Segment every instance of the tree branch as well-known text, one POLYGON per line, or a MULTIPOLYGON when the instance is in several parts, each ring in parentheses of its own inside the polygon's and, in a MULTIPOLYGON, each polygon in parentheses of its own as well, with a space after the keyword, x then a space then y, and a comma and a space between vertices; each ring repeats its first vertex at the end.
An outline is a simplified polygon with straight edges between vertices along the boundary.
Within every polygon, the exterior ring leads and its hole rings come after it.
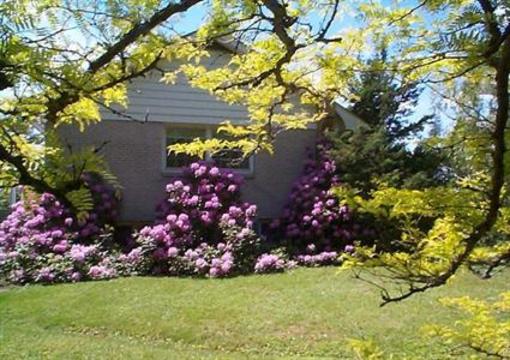
MULTIPOLYGON (((497 221, 501 204, 502 189, 505 181, 505 173, 504 158, 507 151, 505 140, 505 131, 509 117, 509 106, 510 52, 510 37, 505 37, 500 49, 501 53, 498 59, 489 59, 488 63, 495 67, 496 77, 495 75, 497 107, 494 125, 491 135, 493 145, 491 153, 492 165, 491 185, 489 194, 488 207, 484 220, 475 227, 473 231, 465 240, 465 247, 461 254, 452 260, 448 269, 439 276, 432 276, 427 279, 423 279, 424 285, 417 287, 411 285, 409 291, 397 296, 384 296, 382 305, 392 302, 397 302, 407 298, 414 294, 446 284, 449 278, 455 274, 462 264, 466 263, 469 256, 476 246, 491 229, 497 221)), ((501 34, 491 23, 493 17, 489 17, 487 27, 491 37, 488 43, 499 43, 501 34)), ((480 0, 482 7, 491 5, 488 1, 480 0)))
MULTIPOLYGON (((204 0, 183 0, 178 3, 169 3, 167 6, 153 14, 146 22, 136 24, 115 43, 108 48, 104 53, 90 63, 86 73, 90 75, 94 74, 108 64, 120 54, 125 51, 128 47, 140 38, 150 33, 153 29, 172 16, 185 11, 204 0)), ((68 106, 78 101, 80 97, 79 92, 75 89, 68 89, 61 92, 57 98, 49 100, 47 104, 47 110, 45 118, 50 124, 55 124, 59 113, 68 106)))

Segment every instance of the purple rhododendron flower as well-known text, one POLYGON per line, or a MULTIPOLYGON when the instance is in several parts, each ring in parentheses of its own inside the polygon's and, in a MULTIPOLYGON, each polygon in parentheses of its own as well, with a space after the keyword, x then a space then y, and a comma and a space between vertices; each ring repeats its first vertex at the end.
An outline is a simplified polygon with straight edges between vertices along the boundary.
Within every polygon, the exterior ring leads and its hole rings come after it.
POLYGON ((317 266, 334 265, 339 263, 338 253, 334 251, 325 251, 318 254, 312 255, 308 254, 304 255, 298 255, 296 258, 298 264, 306 266, 317 266))
POLYGON ((167 256, 170 258, 176 257, 178 254, 179 250, 175 247, 171 247, 169 248, 168 248, 167 252, 167 256))
POLYGON ((91 192, 93 203, 93 208, 89 213, 78 221, 73 216, 72 212, 67 209, 51 194, 43 194, 39 196, 31 194, 13 206, 11 212, 4 221, 0 222, 0 253, 17 255, 6 260, 0 270, 11 282, 19 283, 32 282, 42 282, 49 283, 67 281, 77 281, 73 273, 80 273, 86 271, 83 265, 86 261, 93 262, 101 261, 101 256, 95 257, 88 257, 89 251, 95 249, 95 245, 83 245, 93 243, 98 240, 100 235, 107 233, 105 225, 110 224, 114 221, 113 211, 119 200, 114 189, 106 184, 102 183, 102 179, 97 174, 84 174, 82 179, 91 192))
POLYGON ((195 262, 196 267, 200 270, 201 270, 208 266, 208 265, 207 261, 202 258, 198 258, 195 262))
POLYGON ((80 281, 82 278, 82 276, 80 272, 73 272, 71 275, 71 281, 76 282, 80 281))
POLYGON ((60 242, 54 246, 53 247, 53 251, 57 253, 65 253, 65 252, 68 248, 68 244, 66 240, 60 242))
POLYGON ((45 267, 41 269, 37 272, 37 274, 35 280, 39 282, 45 282, 49 283, 53 281, 55 278, 55 276, 50 267, 45 267))
POLYGON ((115 272, 114 270, 103 265, 95 265, 97 266, 93 266, 89 269, 88 274, 92 279, 107 279, 115 276, 115 272))
POLYGON ((70 250, 70 257, 75 261, 80 262, 84 262, 87 257, 94 253, 97 249, 98 248, 94 245, 88 246, 82 245, 76 244, 78 245, 73 245, 70 250))
POLYGON ((127 256, 127 260, 130 262, 136 263, 140 261, 142 257, 142 252, 140 248, 134 248, 129 252, 127 256))
MULTIPOLYGON (((230 171, 211 166, 205 163, 195 163, 184 171, 182 178, 171 182, 166 188, 166 198, 157 207, 157 222, 153 225, 142 228, 132 239, 132 243, 121 251, 111 245, 112 234, 107 231, 106 224, 111 224, 117 213, 118 200, 113 190, 92 174, 84 174, 83 178, 91 190, 95 208, 87 215, 76 219, 53 195, 45 194, 15 205, 7 219, 0 224, 0 273, 10 281, 18 283, 31 282, 49 283, 93 279, 107 279, 121 275, 136 274, 196 274, 213 277, 224 277, 252 270, 258 254, 257 246, 259 240, 251 229, 257 210, 256 206, 241 201, 240 186, 243 179, 230 171)), ((274 266, 279 267, 280 261, 276 261, 274 266)))
POLYGON ((348 253, 352 253, 356 250, 355 249, 353 245, 346 245, 344 249, 345 252, 348 253))
POLYGON ((13 283, 23 283, 25 278, 25 272, 22 270, 14 270, 10 272, 8 276, 8 280, 13 283))
POLYGON ((286 266, 286 262, 277 255, 265 253, 258 257, 254 269, 256 273, 279 272, 284 270, 286 266))
POLYGON ((220 270, 218 268, 214 267, 210 268, 209 272, 209 276, 212 277, 218 277, 220 274, 220 270))

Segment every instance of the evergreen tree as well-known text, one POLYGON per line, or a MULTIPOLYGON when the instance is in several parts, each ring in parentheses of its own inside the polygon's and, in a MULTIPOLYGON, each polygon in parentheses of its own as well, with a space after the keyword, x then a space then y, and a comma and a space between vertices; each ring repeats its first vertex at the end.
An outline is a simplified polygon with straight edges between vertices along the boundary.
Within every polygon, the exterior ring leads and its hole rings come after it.
POLYGON ((424 130, 424 126, 433 123, 433 115, 425 115, 417 121, 410 120, 422 91, 418 84, 402 82, 392 74, 381 70, 388 59, 385 49, 379 55, 367 62, 367 70, 352 80, 349 89, 354 98, 351 110, 365 121, 365 125, 356 130, 336 130, 327 134, 335 145, 332 152, 343 183, 358 189, 367 194, 382 183, 398 187, 418 188, 431 186, 446 181, 444 158, 438 150, 428 146, 423 140, 412 150, 409 145, 409 140, 418 138, 424 130))
POLYGON ((349 90, 354 99, 351 110, 359 116, 371 127, 384 127, 392 142, 401 140, 408 136, 412 136, 423 130, 423 126, 431 120, 433 116, 425 116, 416 123, 411 124, 409 120, 422 92, 421 88, 416 83, 404 83, 398 80, 393 73, 382 71, 387 60, 387 50, 383 48, 378 56, 367 61, 368 70, 361 73, 359 77, 353 79, 349 85, 349 90))

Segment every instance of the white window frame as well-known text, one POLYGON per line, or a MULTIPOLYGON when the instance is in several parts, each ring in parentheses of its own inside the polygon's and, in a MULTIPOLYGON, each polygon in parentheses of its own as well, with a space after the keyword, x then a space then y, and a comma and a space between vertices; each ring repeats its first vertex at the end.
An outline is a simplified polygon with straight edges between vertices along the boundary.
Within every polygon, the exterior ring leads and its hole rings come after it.
MULTIPOLYGON (((213 125, 203 124, 193 124, 180 123, 176 124, 168 124, 164 127, 162 139, 162 162, 161 162, 163 174, 168 175, 176 175, 182 173, 182 167, 167 167, 167 156, 168 152, 167 145, 167 140, 168 130, 172 128, 198 128, 205 129, 205 133, 206 139, 211 139, 213 136, 217 127, 218 126, 213 125)), ((254 174, 255 162, 255 157, 256 156, 252 155, 248 158, 249 164, 248 168, 222 168, 239 174, 247 176, 251 176, 254 174)), ((212 156, 208 153, 206 153, 204 161, 213 161, 212 156)))

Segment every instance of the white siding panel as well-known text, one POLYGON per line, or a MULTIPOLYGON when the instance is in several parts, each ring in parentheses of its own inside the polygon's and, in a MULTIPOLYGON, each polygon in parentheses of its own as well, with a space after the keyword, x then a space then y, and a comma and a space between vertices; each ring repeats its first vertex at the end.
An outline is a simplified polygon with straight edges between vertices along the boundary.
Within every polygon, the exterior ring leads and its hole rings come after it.
MULTIPOLYGON (((243 120, 238 112, 234 112, 224 109, 219 109, 197 108, 181 106, 172 108, 173 107, 140 106, 135 108, 133 107, 127 112, 131 115, 144 115, 148 114, 150 119, 153 115, 158 117, 167 115, 170 120, 176 117, 174 116, 180 115, 202 117, 206 120, 209 118, 222 118, 228 120, 243 120)), ((157 120, 161 121, 165 122, 165 120, 157 120)), ((207 120, 204 124, 208 124, 207 120)))
POLYGON ((212 110, 218 110, 226 112, 226 114, 230 114, 234 113, 238 116, 246 116, 246 111, 243 107, 237 106, 225 106, 225 104, 215 100, 201 100, 193 97, 189 97, 186 99, 180 99, 172 96, 159 98, 155 98, 143 96, 135 96, 130 103, 131 106, 149 107, 156 109, 171 107, 169 108, 197 109, 204 108, 212 110))
POLYGON ((349 110, 338 103, 335 103, 335 108, 337 113, 342 119, 344 123, 346 129, 352 130, 356 130, 360 128, 362 126, 366 126, 366 123, 358 116, 349 110))
POLYGON ((157 79, 145 79, 142 81, 133 81, 128 87, 135 90, 138 92, 149 91, 151 90, 156 91, 162 91, 167 92, 169 87, 174 88, 173 92, 174 91, 178 92, 193 93, 201 93, 212 96, 205 91, 201 89, 191 87, 188 83, 181 83, 169 84, 161 82, 157 79))
MULTIPOLYGON (((113 106, 114 109, 140 121, 167 122, 217 124, 228 120, 234 123, 245 123, 248 119, 248 114, 244 106, 231 105, 216 98, 206 91, 191 87, 181 74, 175 84, 166 84, 160 81, 161 73, 154 72, 143 78, 137 79, 128 85, 128 108, 124 109, 118 106, 113 106)), ((106 120, 129 120, 128 118, 112 112, 107 109, 102 109, 102 117, 106 120)))

